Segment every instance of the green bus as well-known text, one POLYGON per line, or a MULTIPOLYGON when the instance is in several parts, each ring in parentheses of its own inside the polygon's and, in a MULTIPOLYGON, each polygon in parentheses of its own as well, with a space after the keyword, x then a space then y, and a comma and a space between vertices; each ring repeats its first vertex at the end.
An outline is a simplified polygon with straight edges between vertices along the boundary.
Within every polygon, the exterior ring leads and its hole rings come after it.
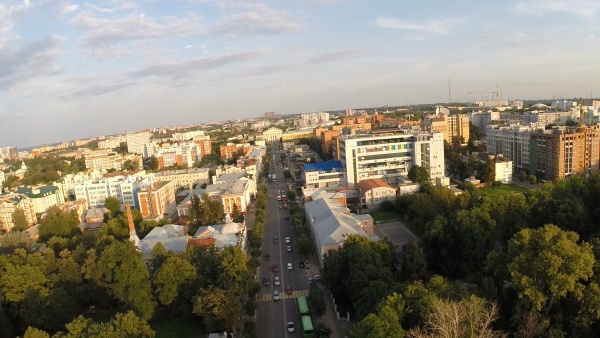
POLYGON ((300 322, 302 327, 302 333, 304 338, 313 338, 314 334, 312 322, 310 315, 302 315, 301 318, 300 322))
POLYGON ((305 296, 299 296, 298 298, 297 296, 298 311, 300 316, 307 315, 309 315, 309 311, 306 298, 305 296))

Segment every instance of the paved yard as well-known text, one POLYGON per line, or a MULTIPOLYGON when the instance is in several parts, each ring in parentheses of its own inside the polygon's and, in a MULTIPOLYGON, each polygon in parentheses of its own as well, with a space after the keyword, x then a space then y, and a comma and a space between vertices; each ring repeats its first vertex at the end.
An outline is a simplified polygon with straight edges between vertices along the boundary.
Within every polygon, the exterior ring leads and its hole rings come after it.
POLYGON ((395 221, 386 223, 375 224, 375 230, 376 234, 383 238, 384 237, 388 238, 395 244, 401 246, 409 242, 414 241, 418 239, 404 224, 398 221, 395 221))

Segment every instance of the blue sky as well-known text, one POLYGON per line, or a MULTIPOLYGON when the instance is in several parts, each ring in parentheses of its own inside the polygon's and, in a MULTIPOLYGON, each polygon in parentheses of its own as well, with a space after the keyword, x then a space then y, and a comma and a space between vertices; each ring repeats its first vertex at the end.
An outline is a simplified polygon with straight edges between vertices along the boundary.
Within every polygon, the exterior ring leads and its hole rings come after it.
POLYGON ((2 0, 0 4, 0 147, 10 145, 23 147, 148 128, 262 116, 266 110, 285 114, 375 106, 446 102, 450 80, 453 101, 467 101, 479 98, 466 92, 495 90, 497 85, 505 99, 525 99, 591 97, 600 72, 600 14, 600 1, 583 0, 429 1, 276 0, 266 1, 202 0, 92 1, 28 0, 24 1, 2 0))

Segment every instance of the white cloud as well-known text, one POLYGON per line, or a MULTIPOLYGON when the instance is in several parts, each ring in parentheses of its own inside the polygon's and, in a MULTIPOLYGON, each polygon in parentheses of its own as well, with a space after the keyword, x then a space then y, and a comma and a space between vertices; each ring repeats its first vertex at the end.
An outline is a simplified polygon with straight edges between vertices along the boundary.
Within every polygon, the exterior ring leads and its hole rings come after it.
POLYGON ((530 0, 526 1, 519 1, 513 8, 513 10, 518 13, 528 15, 541 15, 548 12, 555 12, 572 14, 591 21, 596 20, 599 12, 600 12, 600 2, 596 0, 530 0))
POLYGON ((182 48, 186 49, 192 49, 193 47, 193 45, 187 45, 182 48))
POLYGON ((444 27, 446 21, 432 21, 421 24, 414 23, 406 21, 391 18, 381 17, 376 17, 376 25, 385 28, 396 29, 413 30, 433 33, 444 34, 449 34, 444 27))

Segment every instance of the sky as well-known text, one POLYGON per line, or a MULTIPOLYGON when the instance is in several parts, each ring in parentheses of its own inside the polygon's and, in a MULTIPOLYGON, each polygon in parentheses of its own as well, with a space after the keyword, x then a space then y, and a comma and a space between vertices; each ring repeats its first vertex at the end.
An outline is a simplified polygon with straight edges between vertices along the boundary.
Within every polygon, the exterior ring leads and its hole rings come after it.
POLYGON ((45 0, 0 0, 0 147, 10 146, 25 147, 164 126, 183 125, 262 116, 268 111, 285 114, 356 108, 456 101, 465 102, 482 98, 482 94, 469 93, 498 90, 503 100, 593 97, 600 74, 600 0, 516 0, 492 1, 470 0, 389 0, 354 1, 350 0, 149 0, 139 1, 117 0, 77 1, 45 0))

